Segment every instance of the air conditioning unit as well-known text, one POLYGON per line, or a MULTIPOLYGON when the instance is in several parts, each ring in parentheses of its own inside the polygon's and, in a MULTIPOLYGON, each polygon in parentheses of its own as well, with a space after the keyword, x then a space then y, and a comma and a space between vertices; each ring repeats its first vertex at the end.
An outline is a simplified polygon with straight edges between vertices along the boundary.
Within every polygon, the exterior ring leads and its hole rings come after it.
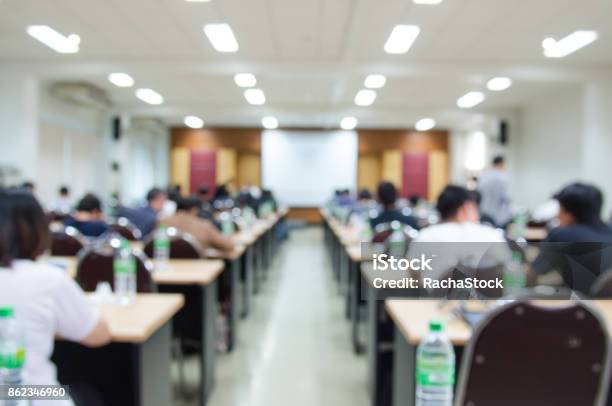
POLYGON ((52 84, 50 90, 51 95, 67 102, 96 109, 105 110, 111 107, 112 103, 105 91, 91 84, 83 82, 57 82, 52 84))

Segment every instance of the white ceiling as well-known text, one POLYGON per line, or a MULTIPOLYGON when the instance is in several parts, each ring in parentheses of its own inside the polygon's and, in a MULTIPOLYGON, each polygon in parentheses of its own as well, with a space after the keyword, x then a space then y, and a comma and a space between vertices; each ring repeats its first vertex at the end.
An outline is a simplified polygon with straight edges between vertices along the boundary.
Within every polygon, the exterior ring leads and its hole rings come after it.
POLYGON ((170 123, 178 123, 186 113, 199 115, 210 125, 258 125, 262 116, 275 114, 283 126, 336 126, 343 115, 356 115, 363 126, 374 127, 410 126, 422 116, 432 116, 444 125, 453 126, 475 114, 512 110, 541 93, 612 72, 612 3, 608 0, 446 0, 439 6, 417 6, 408 0, 213 0, 209 3, 190 3, 180 0, 0 0, 0 65, 12 65, 31 70, 45 80, 77 80, 90 82, 106 90, 119 111, 142 115, 160 116, 170 123), (541 40, 548 36, 560 38, 578 29, 595 29, 601 37, 593 44, 561 60, 552 60, 542 57, 541 40), (65 34, 76 33, 82 37, 81 51, 73 56, 58 54, 28 36, 24 30, 30 24, 46 24, 65 34), (471 90, 484 90, 487 79, 499 75, 511 76, 515 83, 511 89, 497 94, 487 93, 488 99, 475 111, 459 111, 455 106, 456 98, 471 90), (221 54, 214 51, 202 32, 202 25, 212 22, 228 22, 241 44, 237 54, 221 54), (393 26, 400 23, 420 25, 422 32, 412 48, 406 55, 387 55, 383 50, 384 43, 393 26), (118 89, 106 81, 107 74, 115 71, 127 72, 135 78, 137 87, 152 87, 166 98, 162 106, 149 106, 136 99, 133 89, 118 89), (266 106, 249 106, 233 81, 233 74, 244 71, 254 72, 267 97, 266 106), (353 99, 368 73, 382 73, 388 76, 387 84, 372 107, 355 107, 353 99))

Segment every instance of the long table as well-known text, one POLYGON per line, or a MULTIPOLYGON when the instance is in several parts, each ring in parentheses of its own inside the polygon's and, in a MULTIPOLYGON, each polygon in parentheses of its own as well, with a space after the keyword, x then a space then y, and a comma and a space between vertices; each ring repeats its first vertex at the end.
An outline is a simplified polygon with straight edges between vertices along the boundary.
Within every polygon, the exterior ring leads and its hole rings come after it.
POLYGON ((104 399, 105 404, 114 405, 147 406, 166 406, 172 404, 172 387, 170 374, 171 354, 171 324, 173 318, 184 305, 183 295, 171 294, 138 294, 135 303, 129 306, 102 304, 96 305, 109 326, 113 342, 101 348, 88 348, 77 343, 57 339, 52 359, 57 366, 58 378, 62 384, 82 387, 84 384, 104 399))

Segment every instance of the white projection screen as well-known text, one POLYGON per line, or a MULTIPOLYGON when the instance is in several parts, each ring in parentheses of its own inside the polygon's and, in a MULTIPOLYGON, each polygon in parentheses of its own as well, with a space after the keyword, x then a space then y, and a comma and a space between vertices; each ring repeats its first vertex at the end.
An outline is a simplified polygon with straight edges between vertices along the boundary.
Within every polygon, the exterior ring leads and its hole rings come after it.
POLYGON ((264 188, 272 190, 280 203, 292 207, 320 207, 332 196, 334 190, 341 188, 355 189, 357 183, 358 137, 355 131, 296 131, 268 130, 263 132, 262 139, 262 182, 264 188))

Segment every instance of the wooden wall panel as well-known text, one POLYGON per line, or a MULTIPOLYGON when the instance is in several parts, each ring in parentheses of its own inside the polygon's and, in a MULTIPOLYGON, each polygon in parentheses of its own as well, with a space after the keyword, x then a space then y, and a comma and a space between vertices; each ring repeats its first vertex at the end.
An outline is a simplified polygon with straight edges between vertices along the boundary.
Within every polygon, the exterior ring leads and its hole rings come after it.
POLYGON ((216 184, 225 184, 229 182, 235 181, 237 174, 237 154, 236 150, 227 148, 221 148, 217 150, 216 175, 216 184))
POLYGON ((434 151, 429 154, 429 174, 428 201, 436 201, 443 188, 449 183, 449 172, 448 155, 446 152, 438 151, 434 151))
POLYGON ((397 188, 401 190, 403 183, 402 156, 401 150, 389 150, 382 153, 382 173, 381 180, 390 182, 394 184, 397 188))
POLYGON ((430 152, 435 150, 448 151, 448 131, 436 131, 420 132, 408 130, 359 130, 359 150, 361 154, 380 152, 391 149, 397 149, 410 152, 430 152))
POLYGON ((205 128, 196 130, 187 128, 173 128, 171 131, 171 148, 180 147, 192 149, 214 149, 227 148, 234 149, 238 151, 247 151, 253 153, 260 153, 261 149, 261 129, 237 128, 205 128))
POLYGON ((303 221, 308 224, 318 224, 322 222, 322 219, 319 208, 290 208, 287 214, 286 218, 290 220, 296 220, 303 221))
POLYGON ((379 154, 370 154, 366 155, 360 155, 358 162, 358 189, 360 190, 366 188, 373 192, 376 190, 378 184, 381 180, 382 158, 379 154))
POLYGON ((238 156, 238 169, 237 184, 239 187, 251 185, 261 186, 261 158, 259 154, 249 153, 243 153, 238 156))
POLYGON ((186 148, 174 148, 171 152, 171 184, 180 185, 182 191, 187 191, 190 187, 190 151, 186 148))

